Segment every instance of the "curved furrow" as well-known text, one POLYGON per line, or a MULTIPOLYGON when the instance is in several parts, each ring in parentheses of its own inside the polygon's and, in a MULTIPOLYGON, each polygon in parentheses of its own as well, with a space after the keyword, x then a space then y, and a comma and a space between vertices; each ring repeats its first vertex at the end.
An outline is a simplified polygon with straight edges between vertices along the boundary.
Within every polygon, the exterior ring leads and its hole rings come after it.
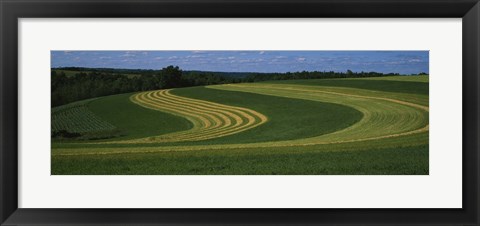
POLYGON ((168 98, 170 97, 165 94, 167 93, 161 93, 161 96, 158 92, 154 95, 158 102, 159 101, 163 101, 172 104, 176 105, 180 105, 187 108, 192 109, 195 111, 202 112, 207 112, 213 114, 215 114, 222 118, 225 124, 221 127, 223 128, 233 126, 238 126, 244 123, 244 119, 238 115, 235 114, 231 112, 218 108, 214 108, 210 106, 203 106, 191 104, 189 101, 180 101, 173 98, 168 98))
MULTIPOLYGON (((197 129, 203 128, 207 128, 211 127, 211 120, 206 118, 201 115, 188 112, 186 112, 178 113, 182 110, 173 106, 168 107, 168 105, 164 106, 169 108, 163 108, 164 112, 168 113, 187 118, 190 121, 194 124, 193 128, 199 128, 197 129)), ((141 94, 133 96, 133 100, 132 98, 130 99, 134 101, 133 102, 138 104, 141 103, 143 107, 146 107, 154 110, 158 110, 159 107, 161 107, 158 103, 146 97, 149 93, 141 93, 141 94)))
MULTIPOLYGON (((215 130, 207 130, 196 132, 189 137, 179 137, 178 141, 193 140, 202 140, 214 138, 233 134, 247 130, 265 122, 266 122, 267 118, 261 114, 256 112, 249 109, 218 104, 211 102, 201 102, 206 104, 202 107, 206 107, 215 110, 223 109, 227 110, 226 114, 239 121, 235 126, 229 127, 224 126, 220 127, 215 130), (254 116, 258 116, 259 120, 257 120, 254 116), (244 121, 242 118, 246 118, 246 124, 244 121), (255 115, 253 116, 249 114, 249 113, 253 113, 255 115)), ((174 102, 178 102, 177 96, 169 95, 169 89, 168 91, 158 92, 156 96, 158 101, 159 100, 173 99, 174 102)), ((189 98, 182 98, 183 101, 182 106, 190 106, 194 108, 198 108, 197 100, 189 98)))
POLYGON ((267 121, 267 118, 263 115, 251 110, 237 107, 229 107, 229 109, 225 109, 222 105, 212 103, 206 104, 203 102, 192 99, 188 100, 190 98, 185 98, 169 94, 169 92, 166 92, 166 95, 162 97, 171 99, 176 102, 178 102, 187 105, 191 105, 197 108, 224 109, 220 111, 230 115, 233 113, 234 117, 247 119, 245 124, 239 123, 233 128, 226 127, 224 128, 220 128, 214 131, 207 131, 193 135, 195 137, 199 137, 203 140, 207 134, 211 138, 220 137, 217 135, 229 135, 244 131, 248 129, 258 121, 265 122, 267 121))
POLYGON ((225 114, 220 113, 214 110, 203 110, 191 105, 169 100, 166 98, 162 98, 162 95, 153 95, 154 101, 161 103, 163 105, 155 105, 158 107, 178 108, 182 109, 186 112, 201 114, 205 114, 223 119, 223 121, 218 121, 218 124, 213 127, 208 128, 204 128, 199 131, 190 131, 190 130, 178 132, 173 134, 169 134, 168 136, 172 137, 172 141, 179 141, 188 140, 190 141, 200 139, 199 137, 201 134, 210 133, 227 128, 229 128, 233 125, 234 126, 242 125, 243 121, 241 117, 229 115, 229 113, 225 114), (237 121, 233 124, 230 117, 237 121))
POLYGON ((267 117, 255 111, 244 108, 231 106, 205 101, 198 102, 198 100, 189 98, 181 97, 170 94, 170 90, 161 90, 159 91, 149 91, 136 94, 131 97, 131 101, 144 107, 172 114, 183 117, 192 122, 193 128, 189 130, 144 138, 129 140, 105 142, 108 143, 158 143, 171 142, 194 141, 211 139, 236 134, 263 124, 267 121, 267 117))
MULTIPOLYGON (((182 141, 185 140, 202 140, 220 137, 223 136, 235 134, 244 131, 248 129, 253 128, 252 126, 259 126, 255 124, 262 124, 267 121, 267 118, 261 114, 256 112, 249 109, 218 104, 211 102, 201 102, 206 104, 203 106, 212 109, 227 109, 227 114, 232 115, 231 112, 236 113, 232 116, 237 119, 241 118, 245 118, 246 120, 245 124, 237 123, 235 127, 229 128, 219 128, 215 130, 197 132, 190 137, 182 137, 182 141)), ((196 99, 184 98, 181 100, 188 101, 181 104, 184 105, 191 106, 197 108, 199 104, 196 99)), ((157 96, 162 99, 168 99, 173 97, 174 101, 178 102, 180 98, 176 98, 179 96, 172 95, 168 95, 169 91, 160 93, 166 95, 157 96)))
POLYGON ((384 138, 428 131, 428 107, 421 105, 389 98, 357 95, 355 94, 324 91, 315 86, 295 85, 285 85, 267 84, 245 85, 236 84, 234 85, 211 86, 210 88, 248 92, 270 95, 335 103, 341 104, 353 107, 363 113, 364 117, 358 122, 350 127, 328 134, 317 137, 303 139, 299 140, 304 144, 314 143, 315 144, 347 142, 384 138))
POLYGON ((146 105, 151 107, 152 109, 157 110, 161 109, 165 112, 174 114, 179 116, 184 117, 191 120, 193 117, 195 121, 199 121, 201 123, 194 124, 193 128, 189 130, 172 133, 159 136, 150 137, 139 139, 125 141, 128 143, 145 142, 174 142, 180 139, 179 137, 189 133, 194 134, 210 130, 221 127, 227 124, 221 120, 221 118, 214 114, 197 111, 188 107, 177 104, 159 100, 153 96, 153 92, 140 93, 140 94, 136 96, 140 98, 133 98, 137 100, 136 103, 142 106, 146 105))
POLYGON ((176 99, 177 100, 186 100, 190 102, 188 103, 195 103, 196 105, 211 106, 219 108, 224 108, 232 111, 241 110, 239 111, 244 111, 252 115, 256 116, 265 120, 267 120, 266 116, 253 110, 246 108, 231 106, 229 106, 212 102, 197 99, 193 99, 174 95, 169 92, 171 90, 168 90, 165 94, 172 98, 176 99), (225 108, 225 106, 227 107, 229 108, 225 108))
MULTIPOLYGON (((208 125, 203 129, 214 129, 225 125, 226 123, 224 120, 222 123, 222 115, 217 114, 210 111, 206 111, 200 110, 194 107, 166 100, 155 95, 155 92, 151 92, 147 94, 145 101, 153 102, 155 107, 160 108, 174 109, 178 112, 185 112, 189 114, 198 115, 203 117, 208 120, 208 125)), ((163 92, 165 91, 160 91, 163 92)))

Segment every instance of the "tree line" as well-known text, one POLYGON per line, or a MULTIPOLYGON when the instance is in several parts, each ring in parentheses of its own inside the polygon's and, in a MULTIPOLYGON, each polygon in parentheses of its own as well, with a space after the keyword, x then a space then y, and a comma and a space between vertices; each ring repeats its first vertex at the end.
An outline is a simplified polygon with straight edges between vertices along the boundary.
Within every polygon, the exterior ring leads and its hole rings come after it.
POLYGON ((104 71, 97 69, 90 70, 81 68, 74 75, 68 75, 63 71, 68 69, 72 70, 72 68, 53 69, 51 72, 51 101, 52 107, 54 107, 77 101, 96 97, 116 94, 160 89, 186 87, 205 85, 242 82, 238 79, 223 76, 218 74, 198 72, 199 73, 183 73, 178 66, 169 66, 159 70, 123 70, 109 69, 104 71), (133 73, 131 74, 123 74, 125 73, 133 73))
POLYGON ((250 82, 257 82, 271 80, 309 79, 338 78, 373 77, 399 75, 395 73, 386 74, 375 72, 353 72, 349 70, 346 72, 336 72, 332 71, 326 72, 314 71, 310 72, 306 71, 281 73, 244 73, 189 71, 183 71, 177 66, 170 66, 157 70, 124 69, 74 68, 53 68, 51 72, 51 95, 52 107, 54 107, 80 100, 102 96, 125 93, 161 89, 186 87, 233 83, 250 82), (68 75, 63 71, 74 71, 74 75, 68 75))

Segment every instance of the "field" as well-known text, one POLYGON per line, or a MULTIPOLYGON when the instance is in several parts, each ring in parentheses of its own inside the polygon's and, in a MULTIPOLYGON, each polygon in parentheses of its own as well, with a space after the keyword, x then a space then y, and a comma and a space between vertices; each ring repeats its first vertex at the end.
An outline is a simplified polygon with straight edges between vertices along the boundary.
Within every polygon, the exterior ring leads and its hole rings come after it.
POLYGON ((71 104, 64 105, 53 109, 52 114, 52 130, 55 131, 63 130, 67 130, 74 133, 83 133, 101 131, 105 131, 114 130, 116 127, 109 123, 101 119, 88 109, 88 103, 94 100, 89 100, 87 101, 81 101, 71 104))
POLYGON ((62 130, 80 136, 71 138, 60 137, 52 140, 52 174, 199 174, 203 175, 210 174, 246 175, 250 174, 285 175, 290 174, 305 175, 410 174, 429 174, 428 138, 429 120, 428 76, 393 76, 392 77, 368 78, 296 80, 230 84, 158 90, 109 96, 77 102, 52 109, 52 131, 62 130))

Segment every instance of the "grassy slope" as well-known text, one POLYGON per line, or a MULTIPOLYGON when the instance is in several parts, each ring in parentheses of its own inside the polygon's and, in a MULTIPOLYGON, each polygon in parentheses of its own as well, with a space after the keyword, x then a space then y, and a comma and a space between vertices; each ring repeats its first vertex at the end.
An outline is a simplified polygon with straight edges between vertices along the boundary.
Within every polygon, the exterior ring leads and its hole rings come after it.
POLYGON ((104 120, 94 113, 88 107, 90 103, 97 98, 93 98, 72 103, 53 108, 51 111, 51 131, 54 136, 52 138, 52 142, 68 142, 73 140, 77 142, 84 140, 88 140, 105 139, 122 136, 122 131, 117 128, 113 125, 104 120), (65 132, 70 134, 70 138, 65 138, 65 132))
POLYGON ((244 132, 229 136, 207 141, 195 142, 195 144, 213 144, 236 143, 248 143, 266 141, 289 140, 302 138, 316 136, 332 132, 349 126, 360 120, 362 116, 361 113, 352 108, 336 104, 326 103, 320 103, 311 101, 269 96, 249 93, 227 91, 208 89, 204 87, 197 87, 193 88, 177 89, 171 93, 191 98, 201 99, 224 104, 248 108, 259 112, 267 116, 269 120, 266 124, 244 132))
MULTIPOLYGON (((76 102, 68 105, 87 102, 88 109, 99 118, 109 124, 114 125, 116 129, 115 132, 123 134, 122 136, 106 140, 116 140, 140 138, 140 137, 151 136, 174 132, 188 129, 192 127, 191 123, 185 119, 165 113, 152 110, 141 107, 129 101, 129 97, 133 94, 122 94, 116 95, 76 102)), ((74 147, 83 146, 91 141, 83 141, 73 140, 60 142, 56 140, 52 144, 53 148, 59 147, 74 146, 74 147)), ((106 136, 110 135, 111 131, 91 131, 96 132, 96 136, 106 136)), ((62 108, 63 107, 58 107, 55 109, 62 108)))
POLYGON ((70 157, 72 156, 53 156, 52 174, 89 174, 93 175, 122 174, 137 174, 150 175, 154 174, 177 175, 215 174, 220 175, 246 175, 250 174, 275 175, 301 174, 324 175, 332 174, 339 175, 370 175, 393 174, 397 175, 408 174, 428 174, 428 145, 423 146, 345 151, 318 151, 317 146, 305 147, 300 151, 295 148, 272 149, 259 151, 250 149, 249 150, 209 151, 128 154, 114 155, 89 155, 70 157))
POLYGON ((292 84, 307 85, 314 85, 334 87, 347 87, 361 89, 366 89, 370 90, 379 91, 399 93, 406 94, 406 93, 413 94, 428 95, 429 91, 428 76, 394 76, 390 77, 379 77, 356 79, 358 78, 332 79, 299 80, 268 81, 266 83, 292 84))
MULTIPOLYGON (((193 145, 239 143, 248 143, 264 141, 290 140, 321 135, 345 128, 360 120, 362 116, 360 112, 352 108, 336 104, 324 103, 311 101, 270 96, 256 94, 209 89, 202 87, 175 89, 173 94, 230 105, 245 107, 259 112, 269 117, 268 121, 261 126, 233 135, 205 141, 151 144, 56 144, 55 147, 119 147, 138 146, 193 145)), ((107 140, 107 141, 131 139, 159 134, 159 128, 163 129, 161 134, 166 133, 168 129, 176 128, 178 131, 186 127, 175 127, 177 125, 182 125, 183 121, 179 122, 171 119, 175 116, 157 111, 147 109, 131 103, 128 99, 129 95, 122 94, 101 98, 91 103, 90 108, 93 112, 118 128, 128 132, 128 136, 107 140), (110 109, 118 109, 113 111, 110 109)))
POLYGON ((344 130, 322 136, 299 140, 285 142, 284 141, 273 144, 254 144, 259 147, 272 146, 283 146, 311 144, 328 144, 334 142, 342 142, 384 138, 404 134, 419 133, 428 131, 428 106, 399 101, 395 99, 387 98, 388 94, 384 92, 368 95, 363 94, 365 91, 358 89, 352 89, 340 88, 323 87, 320 89, 316 86, 309 86, 293 84, 281 84, 255 83, 253 84, 240 84, 216 86, 211 86, 212 89, 231 90, 242 92, 248 92, 276 96, 280 96, 317 101, 325 101, 342 104, 353 107, 364 113, 362 120, 350 127, 344 130))
POLYGON ((429 76, 427 75, 421 75, 419 76, 399 76, 381 77, 374 77, 366 78, 364 79, 371 80, 376 80, 391 81, 395 81, 412 82, 416 82, 429 83, 429 76))
MULTIPOLYGON (((362 142, 351 144, 327 145, 317 145, 302 147, 264 148, 260 151, 255 149, 242 149, 202 151, 121 154, 74 156, 62 156, 56 155, 52 156, 52 174, 59 174, 428 174, 428 133, 391 138, 374 141, 362 142), (383 145, 385 142, 393 145, 383 145)), ((421 90, 404 87, 412 92, 406 96, 394 92, 392 95, 401 96, 408 99, 408 95, 413 95, 428 105, 428 96, 417 93, 425 93, 425 87, 415 83, 409 82, 421 90)), ((354 86, 344 82, 337 87, 351 87, 360 88, 357 82, 353 82, 354 86)), ((377 87, 368 87, 363 83, 361 89, 380 89, 377 87)), ((305 81, 281 81, 285 82, 297 82, 301 83, 305 81)), ((222 98, 216 95, 211 98, 222 98)), ((313 80, 308 80, 310 86, 313 80)), ((333 82, 328 82, 330 87, 333 82)), ((383 84, 389 86, 388 82, 383 84)), ((428 94, 428 83, 426 87, 428 94)), ((398 83, 393 85, 398 87, 398 83)))
POLYGON ((429 106, 429 89, 428 76, 391 76, 389 77, 376 77, 357 79, 353 78, 337 79, 298 80, 268 81, 262 83, 273 84, 290 84, 297 85, 320 86, 327 90, 330 87, 335 88, 335 91, 344 90, 347 92, 354 92, 360 95, 373 96, 379 96, 401 100, 426 106, 429 106))
POLYGON ((98 117, 98 116, 89 110, 88 105, 95 99, 90 99, 86 100, 80 101, 53 108, 52 107, 51 114, 51 130, 54 131, 65 130, 69 132, 79 133, 83 133, 103 131, 107 131, 116 129, 114 126, 98 117))
MULTIPOLYGON (((92 141, 101 142, 96 139, 109 140, 116 140, 133 139, 148 136, 152 136, 184 130, 191 128, 192 126, 190 122, 183 118, 141 107, 129 101, 129 97, 133 94, 122 94, 84 100, 57 107, 52 109, 52 120, 57 120, 52 122, 52 130, 54 126, 63 129, 56 124, 77 125, 78 117, 65 117, 62 113, 74 106, 84 106, 93 117, 87 118, 82 121, 84 127, 91 128, 83 137, 72 139, 55 139, 52 143, 53 148, 59 147, 82 146, 92 141), (115 129, 109 130, 105 130, 100 126, 104 124, 110 125, 115 129), (103 138, 108 137, 108 139, 103 138)), ((76 132, 75 127, 73 127, 70 132, 76 132)), ((85 117, 89 114, 84 114, 80 117, 85 117)))
POLYGON ((89 106, 90 110, 103 119, 114 125, 121 130, 126 132, 127 136, 115 139, 130 139, 156 135, 169 133, 189 129, 192 125, 186 119, 165 113, 144 108, 133 103, 128 98, 133 94, 121 94, 98 99, 92 102, 89 106))

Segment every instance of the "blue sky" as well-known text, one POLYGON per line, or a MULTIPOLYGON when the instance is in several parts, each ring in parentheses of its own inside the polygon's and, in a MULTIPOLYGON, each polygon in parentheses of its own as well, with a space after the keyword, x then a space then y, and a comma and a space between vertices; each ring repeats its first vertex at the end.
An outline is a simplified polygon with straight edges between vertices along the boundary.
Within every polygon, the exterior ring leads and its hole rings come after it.
POLYGON ((373 71, 387 73, 395 73, 408 74, 424 72, 429 73, 429 51, 424 51, 259 51, 51 51, 51 67, 68 67, 72 66, 79 67, 104 68, 147 69, 160 69, 169 65, 179 66, 183 70, 219 71, 226 72, 269 72, 320 71, 336 71, 343 72, 347 70, 358 71, 373 71))

